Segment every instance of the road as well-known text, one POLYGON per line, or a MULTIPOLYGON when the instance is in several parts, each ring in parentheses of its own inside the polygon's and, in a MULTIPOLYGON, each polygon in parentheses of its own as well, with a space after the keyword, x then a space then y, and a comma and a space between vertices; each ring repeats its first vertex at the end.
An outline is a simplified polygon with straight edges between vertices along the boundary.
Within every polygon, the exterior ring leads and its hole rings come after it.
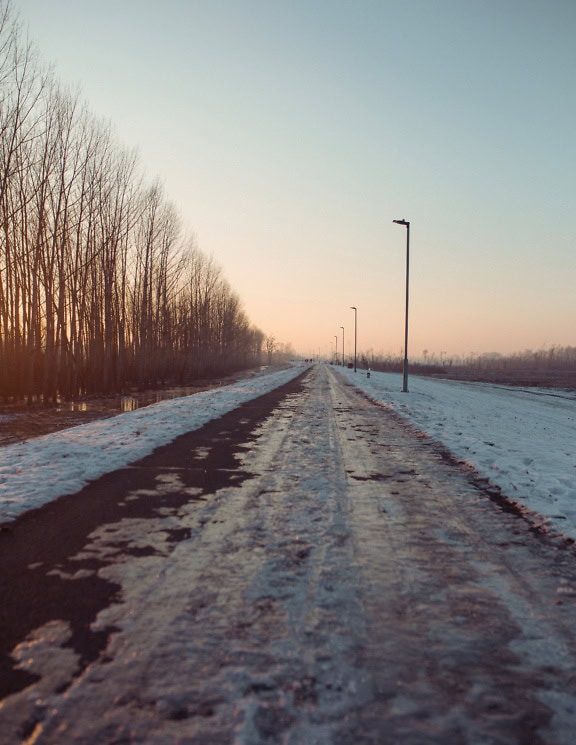
POLYGON ((572 744, 576 717, 576 558, 572 548, 537 532, 527 517, 501 508, 472 473, 391 412, 371 402, 328 367, 316 366, 294 381, 175 441, 142 461, 91 484, 82 492, 22 517, 0 535, 0 637, 5 655, 0 666, 0 742, 33 745, 168 745, 266 745, 333 745, 572 744))

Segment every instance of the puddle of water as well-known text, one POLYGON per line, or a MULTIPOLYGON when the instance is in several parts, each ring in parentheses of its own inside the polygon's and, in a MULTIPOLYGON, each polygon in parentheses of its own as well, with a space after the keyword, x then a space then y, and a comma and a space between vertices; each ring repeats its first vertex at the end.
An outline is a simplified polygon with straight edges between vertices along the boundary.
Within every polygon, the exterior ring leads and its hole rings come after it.
MULTIPOLYGON (((59 401, 54 407, 57 412, 107 412, 120 413, 128 412, 166 400, 188 396, 210 387, 207 383, 206 385, 188 386, 155 391, 98 398, 80 401, 59 401)), ((53 407, 44 407, 48 409, 53 407)))
POLYGON ((22 441, 70 427, 132 411, 166 400, 187 396, 216 387, 232 383, 243 377, 249 377, 264 370, 265 366, 221 379, 198 381, 195 385, 183 386, 119 395, 115 395, 72 401, 59 401, 55 404, 45 405, 39 400, 28 405, 12 403, 0 406, 0 447, 6 445, 22 441))

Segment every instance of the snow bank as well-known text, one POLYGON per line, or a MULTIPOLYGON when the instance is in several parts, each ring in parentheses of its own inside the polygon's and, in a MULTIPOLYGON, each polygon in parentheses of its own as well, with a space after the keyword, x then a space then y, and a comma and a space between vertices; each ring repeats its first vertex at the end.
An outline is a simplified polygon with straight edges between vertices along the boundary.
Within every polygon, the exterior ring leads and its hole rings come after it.
POLYGON ((383 403, 412 422, 417 428, 444 444, 454 455, 470 464, 501 489, 505 495, 545 517, 553 528, 576 540, 576 392, 558 389, 520 388, 478 383, 430 379, 413 376, 409 379, 409 393, 402 393, 402 375, 372 372, 369 379, 365 370, 344 370, 342 374, 374 400, 383 403))

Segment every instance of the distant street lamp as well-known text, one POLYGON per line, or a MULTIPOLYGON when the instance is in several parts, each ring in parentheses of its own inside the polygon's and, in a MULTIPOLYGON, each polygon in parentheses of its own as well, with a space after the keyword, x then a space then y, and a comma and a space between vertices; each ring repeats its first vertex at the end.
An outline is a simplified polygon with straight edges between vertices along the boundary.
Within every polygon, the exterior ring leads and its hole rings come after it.
POLYGON ((404 220, 393 220, 394 223, 405 226, 407 230, 406 249, 406 288, 405 311, 405 333, 404 350, 403 373, 403 385, 402 392, 408 392, 408 319, 409 297, 409 254, 410 232, 410 222, 403 219, 404 220))
POLYGON ((355 313, 354 336, 354 372, 357 372, 357 307, 351 306, 355 313))
POLYGON ((342 329, 342 364, 343 368, 345 365, 345 361, 344 356, 345 358, 345 351, 344 353, 345 348, 344 341, 344 328, 343 326, 339 327, 342 329))
POLYGON ((337 350, 338 344, 338 337, 339 336, 335 335, 335 363, 337 366, 338 362, 338 354, 337 350))

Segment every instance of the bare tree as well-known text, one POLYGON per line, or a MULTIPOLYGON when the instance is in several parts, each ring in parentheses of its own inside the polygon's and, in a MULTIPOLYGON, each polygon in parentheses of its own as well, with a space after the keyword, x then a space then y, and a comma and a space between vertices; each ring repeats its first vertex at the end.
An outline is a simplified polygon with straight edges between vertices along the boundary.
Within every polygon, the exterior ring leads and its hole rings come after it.
POLYGON ((274 354, 277 348, 276 340, 274 336, 265 336, 265 346, 268 360, 268 364, 271 365, 272 363, 274 354))
POLYGON ((181 381, 259 363, 264 335, 250 325, 239 300, 226 281, 219 266, 198 249, 193 239, 183 237, 179 214, 165 198, 160 184, 144 185, 135 153, 118 146, 109 125, 95 119, 80 102, 78 94, 62 89, 51 75, 39 68, 33 48, 23 36, 8 0, 0 0, 0 396, 42 396, 45 401, 90 392, 121 390, 127 386, 147 387, 176 377, 181 381))

